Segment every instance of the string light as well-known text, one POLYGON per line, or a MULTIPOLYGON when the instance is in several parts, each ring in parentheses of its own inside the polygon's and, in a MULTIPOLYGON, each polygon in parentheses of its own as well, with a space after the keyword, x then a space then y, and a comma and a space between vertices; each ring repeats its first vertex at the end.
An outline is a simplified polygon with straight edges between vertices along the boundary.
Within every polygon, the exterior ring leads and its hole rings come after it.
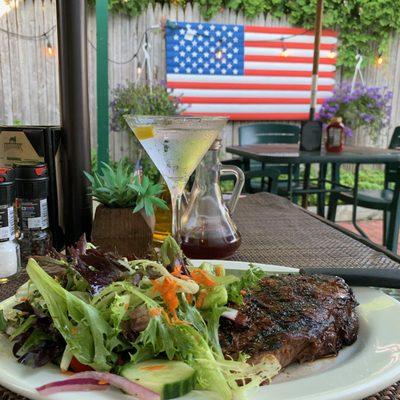
POLYGON ((142 72, 142 68, 141 63, 138 63, 137 68, 137 74, 140 78, 140 76, 142 72))
POLYGON ((382 65, 384 61, 382 52, 380 52, 379 51, 378 56, 376 60, 377 65, 378 63, 378 66, 382 65))
POLYGON ((282 49, 281 54, 280 52, 281 57, 286 57, 284 58, 288 57, 289 53, 287 48, 286 47, 284 43, 285 38, 283 37, 281 38, 282 44, 282 49))
POLYGON ((55 52, 54 53, 54 49, 51 44, 50 41, 47 41, 46 51, 48 56, 54 56, 55 52))
POLYGON ((332 49, 329 51, 328 57, 331 59, 334 59, 337 55, 337 54, 336 50, 332 49))
POLYGON ((215 57, 218 59, 222 59, 223 55, 223 53, 221 49, 218 49, 215 54, 215 57))
POLYGON ((10 12, 12 9, 17 7, 18 5, 18 0, 0 0, 0 17, 10 12))

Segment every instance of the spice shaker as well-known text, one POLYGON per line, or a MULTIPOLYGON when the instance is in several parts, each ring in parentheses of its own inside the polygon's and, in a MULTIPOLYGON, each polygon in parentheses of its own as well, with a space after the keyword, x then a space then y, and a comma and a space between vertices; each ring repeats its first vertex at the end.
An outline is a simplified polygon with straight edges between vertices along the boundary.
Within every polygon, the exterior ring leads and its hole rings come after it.
POLYGON ((16 185, 17 193, 16 200, 18 215, 18 224, 20 232, 19 239, 23 264, 25 264, 31 255, 47 255, 52 246, 52 240, 49 228, 48 207, 47 202, 49 181, 47 164, 41 163, 39 164, 18 164, 16 170, 16 185))
POLYGON ((15 235, 14 200, 15 202, 15 169, 7 167, 0 167, 0 283, 6 283, 12 278, 18 275, 21 267, 20 252, 20 248, 16 240, 15 235))

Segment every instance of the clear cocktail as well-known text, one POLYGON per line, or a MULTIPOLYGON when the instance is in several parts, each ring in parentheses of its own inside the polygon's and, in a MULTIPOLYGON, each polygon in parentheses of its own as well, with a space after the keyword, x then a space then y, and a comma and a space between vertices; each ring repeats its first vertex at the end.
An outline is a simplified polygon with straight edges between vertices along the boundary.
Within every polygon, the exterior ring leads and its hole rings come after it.
POLYGON ((166 182, 171 194, 173 212, 172 231, 175 238, 180 241, 180 206, 182 194, 189 178, 228 120, 223 117, 186 117, 140 116, 126 115, 125 119, 139 141, 160 172, 166 182))

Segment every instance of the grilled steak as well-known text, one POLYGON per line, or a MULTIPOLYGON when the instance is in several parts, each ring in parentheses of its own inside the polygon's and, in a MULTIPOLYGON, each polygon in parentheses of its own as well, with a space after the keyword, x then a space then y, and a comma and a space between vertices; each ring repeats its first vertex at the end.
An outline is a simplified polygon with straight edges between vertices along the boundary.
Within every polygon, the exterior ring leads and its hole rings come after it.
POLYGON ((236 358, 240 352, 250 355, 250 363, 258 363, 266 354, 272 354, 276 356, 283 367, 295 362, 311 361, 322 357, 336 355, 343 346, 352 344, 357 339, 358 325, 358 319, 355 309, 357 304, 351 289, 342 278, 319 275, 281 275, 261 279, 259 286, 246 294, 244 300, 244 304, 240 306, 238 315, 234 321, 221 318, 220 335, 220 342, 225 355, 236 358))

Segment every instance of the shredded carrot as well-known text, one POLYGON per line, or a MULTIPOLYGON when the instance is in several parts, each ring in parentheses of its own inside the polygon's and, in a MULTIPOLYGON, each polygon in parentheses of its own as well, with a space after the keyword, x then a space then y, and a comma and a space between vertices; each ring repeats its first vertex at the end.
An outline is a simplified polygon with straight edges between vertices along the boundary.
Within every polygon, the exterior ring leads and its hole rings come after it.
POLYGON ((163 311, 159 308, 150 308, 149 311, 150 316, 153 317, 161 315, 161 311, 163 311))
POLYGON ((71 330, 71 335, 75 336, 76 335, 78 334, 78 328, 76 327, 72 327, 71 330))
POLYGON ((167 367, 164 365, 154 365, 150 366, 145 366, 138 369, 145 370, 154 371, 164 369, 167 367))
POLYGON ((223 272, 224 270, 222 265, 219 265, 215 266, 215 270, 214 268, 216 276, 220 277, 223 276, 223 272))
POLYGON ((216 284, 212 279, 209 274, 205 271, 200 269, 196 269, 191 272, 192 279, 199 284, 208 287, 212 287, 216 285, 216 284))
POLYGON ((188 294, 188 292, 185 296, 188 303, 192 303, 193 299, 193 295, 192 294, 188 294))
POLYGON ((190 277, 186 275, 182 274, 181 269, 182 268, 178 265, 176 265, 173 270, 171 274, 176 277, 183 280, 190 280, 190 277))
POLYGON ((201 308, 204 302, 205 298, 207 294, 208 293, 204 290, 205 291, 201 291, 196 301, 196 308, 201 308))
POLYGON ((61 369, 61 373, 65 375, 73 375, 74 373, 74 372, 67 370, 61 369))
POLYGON ((242 289, 241 291, 240 289, 240 294, 243 295, 243 296, 247 294, 247 291, 242 289))
POLYGON ((176 318, 176 310, 179 306, 179 302, 177 292, 180 286, 175 280, 167 276, 160 280, 153 280, 152 282, 154 290, 158 292, 161 296, 169 311, 174 318, 176 318))

